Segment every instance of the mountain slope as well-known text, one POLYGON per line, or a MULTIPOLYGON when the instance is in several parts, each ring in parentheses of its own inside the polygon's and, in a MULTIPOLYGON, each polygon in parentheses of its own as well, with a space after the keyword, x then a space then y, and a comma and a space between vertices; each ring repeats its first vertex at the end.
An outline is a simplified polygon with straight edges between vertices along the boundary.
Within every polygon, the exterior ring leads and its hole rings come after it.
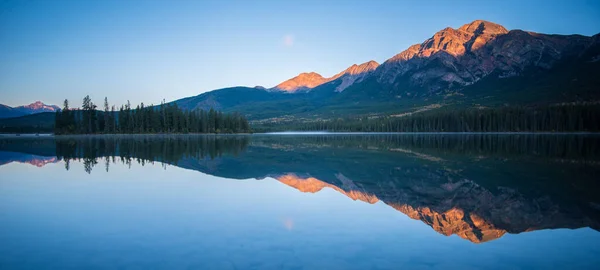
POLYGON ((55 113, 51 112, 44 112, 38 113, 17 117, 0 119, 0 132, 9 133, 48 133, 53 132, 55 121, 55 113))

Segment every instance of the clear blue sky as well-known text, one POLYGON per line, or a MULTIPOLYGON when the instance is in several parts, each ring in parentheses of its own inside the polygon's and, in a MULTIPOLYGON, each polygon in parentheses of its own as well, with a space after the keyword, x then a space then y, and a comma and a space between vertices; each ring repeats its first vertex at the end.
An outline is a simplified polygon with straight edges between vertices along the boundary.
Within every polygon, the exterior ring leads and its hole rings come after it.
POLYGON ((412 45, 423 41, 447 26, 456 28, 475 19, 489 20, 503 25, 509 29, 520 29, 546 33, 592 35, 600 32, 600 1, 525 1, 363 1, 190 1, 114 0, 30 1, 0 0, 0 103, 15 106, 39 100, 52 104, 61 104, 66 97, 76 106, 80 106, 82 97, 88 93, 98 105, 106 95, 112 103, 120 104, 129 100, 133 103, 158 104, 163 98, 169 101, 220 88, 239 85, 271 87, 302 72, 314 71, 328 77, 353 64, 374 60, 382 62, 412 45))

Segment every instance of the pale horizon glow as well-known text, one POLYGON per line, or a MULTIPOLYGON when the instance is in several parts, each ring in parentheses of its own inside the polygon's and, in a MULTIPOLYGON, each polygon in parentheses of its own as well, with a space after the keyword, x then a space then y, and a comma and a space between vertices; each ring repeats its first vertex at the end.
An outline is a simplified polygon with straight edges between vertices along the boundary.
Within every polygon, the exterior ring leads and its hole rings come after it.
POLYGON ((304 1, 300 3, 287 1, 120 1, 33 0, 29 1, 9 0, 0 2, 0 104, 15 106, 25 105, 39 100, 47 104, 61 106, 64 99, 68 99, 73 107, 78 107, 86 94, 97 104, 101 104, 105 96, 117 107, 129 100, 133 104, 159 104, 162 100, 171 101, 217 89, 236 86, 257 86, 272 87, 303 72, 316 72, 327 78, 353 65, 373 60, 380 63, 415 44, 420 43, 445 27, 457 28, 476 19, 482 19, 501 24, 507 28, 554 34, 580 34, 590 36, 600 32, 600 1, 575 1, 434 1, 428 5, 407 1, 304 1))

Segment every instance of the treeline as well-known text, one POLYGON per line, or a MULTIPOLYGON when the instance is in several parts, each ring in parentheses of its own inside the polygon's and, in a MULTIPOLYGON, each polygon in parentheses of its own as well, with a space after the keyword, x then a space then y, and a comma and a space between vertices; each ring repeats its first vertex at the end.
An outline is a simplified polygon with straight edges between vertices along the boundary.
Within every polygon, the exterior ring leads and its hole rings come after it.
POLYGON ((109 134, 178 133, 247 133, 251 131, 247 119, 238 113, 224 113, 212 109, 208 111, 200 110, 191 111, 180 108, 174 103, 166 104, 162 102, 160 106, 146 106, 142 103, 133 109, 129 102, 117 111, 115 106, 110 107, 107 98, 104 98, 104 111, 98 111, 96 106, 87 95, 83 100, 82 109, 70 109, 68 100, 64 101, 63 110, 56 112, 54 134, 109 134))
POLYGON ((600 132, 600 105, 560 105, 562 106, 528 107, 509 107, 478 109, 460 109, 456 110, 444 109, 430 111, 399 117, 390 116, 382 117, 339 118, 334 120, 329 120, 299 123, 281 124, 266 124, 256 129, 262 131, 284 131, 288 130, 301 131, 369 132, 600 132))

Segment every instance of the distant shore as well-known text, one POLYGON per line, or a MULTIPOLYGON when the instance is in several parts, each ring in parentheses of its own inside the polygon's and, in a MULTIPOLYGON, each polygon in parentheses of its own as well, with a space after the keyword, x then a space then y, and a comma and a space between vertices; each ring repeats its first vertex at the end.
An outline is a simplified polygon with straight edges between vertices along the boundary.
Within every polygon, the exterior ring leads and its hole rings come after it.
POLYGON ((256 135, 279 136, 301 136, 324 135, 600 135, 600 133, 594 132, 321 132, 323 131, 301 132, 291 131, 287 132, 247 133, 155 133, 133 134, 71 134, 57 135, 49 133, 32 134, 32 133, 23 134, 7 133, 0 133, 0 138, 82 138, 105 137, 146 137, 150 136, 163 137, 201 136, 243 136, 256 135))

